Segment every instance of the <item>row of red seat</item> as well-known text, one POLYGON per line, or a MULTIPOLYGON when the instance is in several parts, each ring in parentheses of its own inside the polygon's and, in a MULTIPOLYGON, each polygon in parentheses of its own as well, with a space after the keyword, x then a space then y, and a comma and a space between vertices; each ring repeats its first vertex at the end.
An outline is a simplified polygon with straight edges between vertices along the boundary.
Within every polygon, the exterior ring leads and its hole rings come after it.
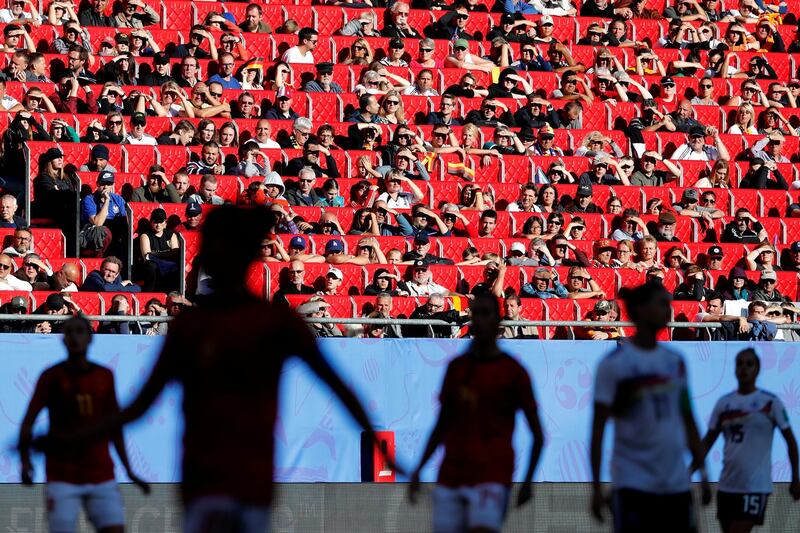
MULTIPOLYGON (((142 315, 146 314, 145 306, 148 301, 154 298, 160 301, 163 307, 165 300, 165 293, 122 293, 100 292, 71 292, 67 295, 81 310, 86 315, 105 315, 112 309, 112 301, 114 297, 121 294, 127 298, 130 306, 130 314, 137 315, 142 315)), ((0 291, 0 305, 10 302, 12 298, 19 296, 24 297, 28 305, 26 311, 31 312, 44 303, 52 291, 0 291)))

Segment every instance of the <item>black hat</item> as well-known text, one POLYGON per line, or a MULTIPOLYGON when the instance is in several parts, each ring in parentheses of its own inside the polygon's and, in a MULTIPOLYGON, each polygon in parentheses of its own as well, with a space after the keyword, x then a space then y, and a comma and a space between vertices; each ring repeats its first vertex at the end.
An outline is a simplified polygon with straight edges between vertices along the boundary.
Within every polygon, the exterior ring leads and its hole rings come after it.
POLYGON ((164 52, 159 52, 154 55, 153 60, 154 65, 166 65, 170 63, 170 57, 164 52))
POLYGON ((154 223, 159 223, 167 221, 167 215, 166 211, 162 208, 155 208, 151 213, 150 217, 150 221, 154 223))
POLYGON ((724 252, 723 250, 720 246, 714 245, 708 249, 708 251, 707 255, 710 257, 724 257, 724 252))
POLYGON ((518 135, 519 139, 524 142, 531 142, 535 141, 536 137, 532 129, 528 128, 523 128, 518 135))
POLYGON ((413 265, 414 269, 421 268, 425 268, 427 269, 429 265, 427 260, 423 259, 418 259, 414 261, 413 265))
POLYGON ((676 85, 674 80, 673 78, 668 76, 665 76, 661 78, 660 84, 661 86, 668 85, 676 85))
POLYGON ((398 38, 392 38, 389 42, 389 48, 402 49, 404 49, 404 43, 402 39, 398 38))
POLYGON ((49 294, 46 300, 46 305, 48 310, 55 311, 60 310, 66 307, 66 302, 63 296, 57 293, 49 294))
POLYGON ((706 134, 705 129, 701 126, 693 126, 689 129, 688 133, 690 137, 705 137, 706 134))
POLYGON ((131 123, 134 126, 140 125, 145 126, 147 122, 145 114, 141 112, 137 112, 132 114, 131 123))
POLYGON ((108 171, 102 171, 98 174, 97 183, 99 185, 113 185, 115 181, 115 177, 113 172, 108 171))
POLYGON ((186 204, 185 215, 188 217, 193 217, 202 214, 202 208, 200 204, 196 202, 190 202, 186 204))
POLYGON ((424 232, 418 232, 414 237, 414 242, 425 244, 430 242, 429 234, 423 231, 424 232))
POLYGON ((42 158, 42 163, 46 164, 54 160, 54 159, 63 158, 63 153, 60 149, 56 147, 52 147, 47 150, 44 154, 42 158))
POLYGON ((117 33, 115 36, 115 41, 116 43, 120 43, 129 44, 130 42, 130 38, 128 34, 122 33, 117 33))
POLYGON ((576 193, 576 197, 585 197, 592 196, 593 192, 592 185, 589 183, 585 183, 578 186, 576 193))
POLYGON ((500 23, 501 25, 508 24, 512 24, 515 22, 515 18, 513 14, 509 13, 505 13, 501 16, 500 23))
POLYGON ((316 69, 319 74, 332 73, 334 69, 334 64, 330 62, 321 62, 316 65, 316 69))
POLYGON ((92 159, 96 159, 100 158, 108 160, 110 155, 108 147, 101 144, 93 146, 90 153, 92 159))

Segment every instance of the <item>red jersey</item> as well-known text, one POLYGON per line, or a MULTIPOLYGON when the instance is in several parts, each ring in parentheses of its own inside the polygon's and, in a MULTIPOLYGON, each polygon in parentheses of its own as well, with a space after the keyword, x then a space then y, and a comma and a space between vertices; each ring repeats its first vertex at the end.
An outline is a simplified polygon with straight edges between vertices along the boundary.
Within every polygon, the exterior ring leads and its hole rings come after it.
POLYGON ((182 491, 185 503, 203 495, 227 495, 253 505, 268 505, 271 500, 273 472, 273 431, 277 410, 278 383, 284 361, 292 354, 316 352, 314 338, 303 321, 288 309, 253 299, 233 301, 216 298, 209 301, 208 305, 187 309, 171 323, 159 362, 168 377, 183 383, 183 410, 185 418, 182 491))
MULTIPOLYGON (((50 430, 53 434, 70 433, 93 424, 119 410, 116 395, 113 374, 109 369, 93 363, 86 369, 76 369, 63 362, 44 371, 38 380, 32 402, 40 402, 48 409, 50 430)), ((58 481, 76 484, 101 483, 114 479, 114 467, 109 450, 109 437, 100 437, 77 447, 48 451, 46 457, 46 476, 48 481, 58 481)))
POLYGON ((450 424, 446 427, 443 439, 445 454, 439 473, 439 483, 453 487, 490 483, 511 484, 514 467, 514 455, 512 440, 517 409, 530 412, 536 409, 532 386, 528 373, 518 362, 506 354, 492 358, 483 358, 467 353, 450 362, 444 380, 440 396, 442 408, 448 410, 450 424))

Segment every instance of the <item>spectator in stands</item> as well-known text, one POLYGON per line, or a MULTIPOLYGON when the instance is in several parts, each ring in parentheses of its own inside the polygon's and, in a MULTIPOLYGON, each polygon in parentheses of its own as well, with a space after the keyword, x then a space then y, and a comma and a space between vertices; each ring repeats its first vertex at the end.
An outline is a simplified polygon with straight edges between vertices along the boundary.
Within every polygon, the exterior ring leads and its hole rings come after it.
POLYGON ((444 39, 453 42, 460 39, 469 40, 474 40, 474 36, 465 30, 469 19, 469 11, 464 4, 455 4, 454 10, 447 13, 436 22, 427 36, 433 39, 444 39))
POLYGON ((160 16, 156 11, 141 0, 125 0, 124 5, 124 9, 115 16, 116 27, 131 28, 135 28, 139 29, 160 23, 160 16))
POLYGON ((425 261, 429 265, 436 265, 440 264, 449 265, 455 264, 451 259, 438 256, 430 253, 431 247, 431 243, 429 235, 424 232, 419 232, 414 237, 411 251, 405 253, 402 258, 402 262, 411 262, 421 260, 425 261))
POLYGON ((786 252, 781 263, 783 270, 796 272, 800 271, 800 241, 794 241, 786 252))
POLYGON ((764 160, 759 157, 752 157, 750 161, 750 166, 747 172, 740 182, 740 188, 745 189, 757 189, 762 190, 766 189, 773 190, 789 190, 789 185, 774 160, 764 160))
POLYGON ((123 245, 121 241, 127 232, 126 203, 122 197, 114 192, 114 173, 105 170, 98 173, 96 190, 82 199, 80 210, 80 220, 81 232, 79 237, 82 253, 102 256, 112 243, 112 239, 117 246, 123 245))
POLYGON ((50 278, 54 275, 52 271, 37 253, 27 253, 21 261, 22 265, 13 275, 23 281, 30 283, 34 291, 45 291, 50 290, 50 278))
MULTIPOLYGON (((162 87, 161 93, 163 99, 164 89, 163 85, 169 82, 175 82, 176 80, 171 76, 170 69, 170 57, 164 52, 158 52, 153 55, 152 71, 143 78, 142 79, 142 84, 148 86, 153 86, 162 87)), ((176 91, 175 96, 179 95, 180 93, 176 91)))
POLYGON ((25 25, 11 24, 7 24, 3 30, 4 42, 1 48, 4 53, 11 53, 24 50, 30 53, 36 52, 36 47, 25 25))
POLYGON ((567 209, 567 212, 574 213, 582 213, 599 214, 603 213, 602 208, 596 205, 593 201, 593 188, 591 183, 581 183, 576 190, 574 203, 567 209))
POLYGON ((208 85, 215 82, 220 84, 224 89, 241 89, 241 85, 238 79, 234 76, 235 60, 234 55, 228 52, 224 52, 219 55, 219 72, 207 80, 208 85))
POLYGON ((140 272, 138 276, 144 281, 143 288, 145 292, 165 291, 171 286, 177 284, 178 266, 177 262, 179 242, 176 234, 171 229, 167 228, 167 214, 163 208, 155 208, 150 215, 150 227, 139 235, 139 254, 142 262, 135 265, 140 272))
POLYGON ((186 170, 188 174, 224 174, 225 169, 220 156, 221 155, 218 144, 212 140, 203 144, 201 151, 200 158, 187 164, 186 170))
POLYGON ((648 269, 653 267, 662 268, 657 259, 658 248, 656 239, 652 235, 647 235, 637 242, 637 258, 636 268, 641 271, 641 270, 648 269))
POLYGON ((558 281, 558 274, 556 270, 540 267, 535 270, 533 277, 533 281, 525 284, 521 287, 520 294, 521 297, 527 297, 544 299, 557 298, 568 298, 568 290, 558 281))
POLYGON ((512 266, 548 266, 553 265, 555 261, 543 239, 536 237, 529 241, 527 251, 522 243, 514 243, 512 246, 512 256, 507 259, 507 263, 512 266))
MULTIPOLYGON (((574 329, 575 338, 582 340, 601 340, 618 339, 624 336, 622 328, 614 326, 588 326, 575 328, 574 329)), ((584 319, 586 321, 616 321, 618 317, 618 309, 615 301, 601 300, 596 302, 593 308, 584 319)))
MULTIPOLYGON (((701 310, 693 319, 694 322, 731 322, 735 324, 735 329, 736 333, 743 334, 748 333, 751 327, 746 317, 733 315, 724 315, 724 300, 722 295, 716 292, 711 291, 706 294, 706 303, 705 310, 701 310)), ((698 328, 697 333, 698 340, 723 340, 726 338, 724 328, 698 328)))
POLYGON ((550 253, 550 261, 549 266, 578 266, 591 267, 591 262, 584 252, 578 248, 561 233, 556 233, 548 242, 548 246, 550 253), (570 251, 573 255, 574 259, 569 257, 570 251))
POLYGON ((457 326, 463 323, 468 316, 468 311, 459 311, 455 309, 445 310, 445 293, 434 293, 429 295, 427 302, 423 305, 416 308, 412 313, 409 318, 414 319, 427 319, 442 320, 456 324, 456 327, 446 326, 403 326, 402 333, 404 338, 419 338, 423 337, 446 338, 452 337, 457 326))
POLYGON ((39 53, 35 53, 28 56, 28 69, 25 74, 26 80, 27 81, 38 83, 51 83, 52 81, 47 75, 47 63, 43 54, 39 53))
POLYGON ((765 162, 789 163, 790 159, 785 156, 782 152, 785 141, 784 137, 780 132, 776 131, 771 133, 753 145, 750 149, 751 157, 758 158, 765 162))
POLYGON ((312 28, 306 27, 301 29, 298 35, 298 44, 288 49, 281 58, 283 62, 290 63, 314 64, 313 50, 315 50, 319 40, 318 32, 312 28))
POLYGON ((423 259, 419 259, 414 261, 411 267, 411 279, 407 281, 402 281, 398 284, 398 288, 412 296, 416 297, 423 296, 429 296, 436 294, 445 296, 449 295, 458 296, 458 294, 448 290, 444 287, 434 282, 432 278, 432 274, 429 269, 429 264, 423 259))
POLYGON ((781 270, 777 263, 776 250, 768 242, 764 242, 759 246, 755 247, 745 258, 745 262, 749 270, 754 271, 777 271, 781 270))
POLYGON ((742 267, 736 266, 731 271, 728 277, 727 287, 725 287, 724 294, 725 300, 752 300, 751 296, 752 292, 749 287, 749 280, 745 271, 742 267))
POLYGON ((500 125, 503 124, 509 127, 515 127, 514 117, 505 104, 498 100, 487 98, 483 100, 479 109, 474 109, 468 113, 463 122, 466 124, 473 124, 480 127, 489 127, 496 128, 500 125))
MULTIPOLYGON (((141 329, 138 323, 133 321, 129 322, 119 321, 105 321, 98 324, 97 332, 105 334, 141 334, 141 329)), ((127 296, 119 294, 112 297, 110 309, 104 314, 114 316, 127 316, 131 314, 131 310, 130 303, 127 296)))
MULTIPOLYGON (((67 21, 63 25, 63 35, 55 39, 51 46, 51 51, 59 54, 63 54, 67 53, 72 45, 76 44, 91 53, 92 49, 88 31, 81 27, 76 17, 72 20, 67 21)), ((73 7, 70 5, 70 9, 73 7)))
POLYGON ((202 206, 199 204, 194 202, 190 202, 186 204, 184 215, 185 220, 177 225, 174 230, 180 233, 189 232, 198 232, 202 223, 203 213, 202 206))
POLYGON ((11 245, 5 248, 1 253, 14 257, 25 257, 30 254, 34 254, 33 233, 26 227, 21 227, 14 230, 11 245))
POLYGON ((381 298, 389 297, 389 314, 391 310, 391 296, 407 295, 393 287, 393 282, 399 281, 399 277, 384 268, 378 268, 373 275, 372 282, 364 288, 363 295, 376 295, 376 311, 381 298))
POLYGON ((342 285, 344 278, 342 271, 336 267, 330 266, 328 272, 325 274, 321 291, 317 291, 316 295, 327 296, 336 296, 340 294, 340 289, 342 285))
POLYGON ((671 206, 679 215, 694 218, 701 218, 709 222, 715 219, 723 218, 725 212, 713 206, 717 203, 713 191, 703 193, 704 205, 700 205, 700 197, 699 192, 695 189, 685 189, 680 202, 671 206))
POLYGON ((512 212, 537 212, 536 206, 537 192, 535 184, 529 183, 520 186, 520 191, 518 199, 507 206, 507 211, 512 212))
POLYGON ((269 24, 263 21, 261 4, 251 3, 246 7, 244 20, 237 26, 244 32, 259 33, 268 34, 272 33, 272 29, 269 24))
POLYGON ((21 291, 29 291, 33 290, 32 285, 26 281, 24 281, 12 274, 16 267, 15 266, 12 257, 5 253, 0 253, 0 291, 6 291, 10 290, 21 291))
POLYGON ((649 235, 649 231, 644 221, 640 218, 639 213, 636 209, 629 208, 624 210, 621 216, 616 216, 612 221, 612 233, 609 237, 613 240, 620 241, 626 240, 639 241, 645 236, 649 235))
MULTIPOLYGON (((5 314, 10 314, 23 315, 28 314, 29 303, 27 298, 20 296, 16 296, 0 306, 0 313, 5 314)), ((10 320, 0 323, 0 333, 27 333, 31 331, 31 326, 28 321, 18 320, 10 320)))
POLYGON ((280 303, 288 304, 285 295, 308 294, 315 294, 316 290, 312 287, 304 284, 305 267, 303 261, 297 260, 293 260, 289 264, 286 274, 286 279, 282 275, 279 288, 273 295, 273 302, 280 303))
POLYGON ((92 292, 140 292, 141 288, 130 281, 121 279, 122 263, 117 257, 109 256, 103 260, 99 270, 95 270, 89 273, 80 290, 92 292))
POLYGON ((315 65, 317 74, 314 80, 307 81, 303 87, 304 91, 312 93, 330 93, 339 94, 344 92, 343 88, 337 83, 333 79, 334 64, 330 62, 322 62, 315 65))
POLYGON ((781 294, 777 288, 777 275, 775 271, 771 270, 762 270, 760 276, 757 288, 753 290, 750 296, 750 301, 763 301, 768 303, 772 302, 781 303, 786 303, 790 301, 788 297, 781 294))
POLYGON ((685 272, 684 281, 677 286, 673 294, 675 300, 686 300, 703 301, 712 293, 711 289, 707 287, 707 281, 706 276, 702 269, 698 266, 690 263, 686 268, 685 272))
POLYGON ((147 123, 146 114, 138 112, 133 114, 131 119, 132 131, 128 133, 121 144, 156 146, 157 142, 153 136, 146 133, 145 130, 147 123))
MULTIPOLYGON (((98 112, 98 103, 90 85, 80 85, 79 80, 73 77, 68 76, 61 79, 58 85, 59 89, 51 95, 50 100, 58 112, 63 113, 82 114, 98 112), (84 100, 78 97, 79 88, 84 91, 84 100)), ((78 53, 70 52, 70 56, 78 53)))
MULTIPOLYGON (((176 46, 171 57, 180 58, 184 58, 191 57, 197 59, 207 59, 218 60, 218 54, 214 36, 202 25, 195 25, 191 27, 189 35, 189 42, 176 46), (201 47, 204 40, 208 40, 208 52, 201 47)), ((187 76, 187 72, 182 68, 182 74, 185 80, 193 79, 193 76, 187 76)), ((196 60, 194 64, 196 71, 197 65, 196 60)), ((187 63, 181 62, 182 67, 187 63)))
POLYGON ((663 261, 665 269, 677 271, 685 269, 689 263, 680 246, 673 246, 663 253, 663 261))
POLYGON ((10 194, 7 194, 0 196, 0 228, 20 228, 26 226, 25 220, 16 214, 18 207, 16 198, 10 194))
POLYGON ((298 175, 301 169, 311 169, 317 177, 339 178, 340 175, 336 161, 329 150, 320 144, 320 139, 315 135, 310 135, 305 142, 303 146, 303 153, 302 157, 293 158, 288 162, 284 171, 284 175, 298 175), (320 154, 325 155, 325 168, 319 166, 320 154))
POLYGON ((367 37, 379 37, 381 36, 380 32, 375 29, 375 15, 370 11, 362 11, 359 16, 353 18, 339 30, 339 34, 344 36, 367 37))
MULTIPOLYGON (((54 293, 47 296, 45 302, 34 310, 32 314, 62 315, 77 314, 81 312, 80 307, 65 293, 54 293)), ((61 333, 64 321, 51 321, 36 322, 33 332, 42 334, 61 333)))
POLYGON ((314 188, 316 181, 316 174, 313 168, 301 168, 298 174, 298 180, 296 186, 287 190, 286 198, 291 206, 313 206, 321 200, 314 188))
POLYGON ((757 244, 770 239, 762 224, 745 208, 739 208, 736 212, 734 220, 726 225, 720 242, 729 243, 757 244))
MULTIPOLYGON (((190 102, 193 116, 205 118, 206 117, 214 117, 231 118, 232 114, 231 103, 223 101, 224 91, 222 85, 216 82, 206 83, 198 81, 192 87, 190 102)), ((235 118, 252 118, 249 116, 244 116, 252 110, 254 101, 249 93, 245 92, 240 94, 236 102, 236 107, 235 118)), ((190 64, 192 59, 188 59, 190 64)))
POLYGON ((32 0, 15 0, 8 2, 8 8, 0 9, 0 22, 4 24, 14 23, 15 24, 31 24, 35 27, 39 27, 42 21, 38 11, 32 0))
POLYGON ((593 244, 593 259, 590 265, 594 268, 617 268, 613 258, 616 247, 612 241, 608 239, 598 239, 593 244))
POLYGON ((195 135, 195 127, 189 120, 182 120, 177 123, 172 131, 164 134, 157 139, 159 145, 188 146, 191 144, 195 135))
POLYGON ((179 169, 173 177, 172 184, 179 196, 180 203, 188 203, 191 195, 195 193, 194 187, 190 185, 190 183, 188 175, 184 169, 179 169))
POLYGON ((85 4, 78 12, 79 21, 82 26, 97 27, 116 27, 117 23, 114 18, 105 14, 108 0, 91 0, 85 4))
POLYGON ((331 239, 326 243, 324 255, 326 262, 334 265, 347 264, 366 265, 370 262, 368 257, 360 256, 356 256, 344 253, 344 245, 342 241, 337 239, 331 239))
POLYGON ((675 231, 677 222, 677 218, 672 212, 666 211, 662 211, 658 218, 657 223, 650 222, 648 225, 648 230, 651 236, 655 238, 657 242, 680 242, 680 239, 675 236, 675 231))
MULTIPOLYGON (((309 301, 300 305, 296 310, 300 316, 308 318, 330 318, 331 316, 329 311, 330 305, 322 296, 314 296, 309 301)), ((336 337, 342 336, 342 333, 335 324, 327 323, 312 323, 310 326, 314 336, 319 338, 336 337)))
POLYGON ((669 159, 677 160, 713 161, 718 160, 726 161, 730 160, 730 156, 726 148, 719 135, 719 131, 715 127, 711 126, 704 128, 701 126, 694 126, 689 130, 687 141, 676 148, 669 159), (714 145, 709 145, 704 142, 707 135, 713 137, 714 145))
MULTIPOLYGON (((264 117, 273 120, 294 120, 298 118, 299 114, 291 108, 293 100, 293 92, 289 89, 285 89, 283 93, 277 96, 275 106, 271 108, 265 113, 264 117)), ((256 118, 253 116, 244 116, 240 117, 236 116, 235 118, 256 118)), ((254 98, 248 93, 246 93, 250 99, 254 98)), ((243 95, 239 95, 241 100, 243 95)), ((253 109, 251 105, 249 109, 253 109)))
POLYGON ((390 19, 389 23, 385 25, 381 33, 382 37, 397 38, 421 38, 420 33, 410 26, 408 22, 410 8, 407 3, 398 1, 389 8, 385 18, 390 19))
POLYGON ((215 205, 221 205, 224 203, 224 199, 216 194, 218 186, 218 181, 215 175, 211 174, 204 174, 201 179, 197 192, 189 197, 189 202, 193 202, 202 205, 206 204, 215 205))
POLYGON ((644 154, 640 161, 639 169, 634 172, 630 179, 630 184, 637 186, 661 186, 668 182, 675 180, 682 174, 681 169, 669 160, 663 159, 659 153, 652 151, 644 152, 644 154), (667 170, 656 170, 657 162, 662 162, 667 170))
POLYGON ((603 298, 607 297, 605 293, 585 268, 578 266, 574 266, 569 269, 568 274, 566 288, 571 299, 603 298))
POLYGON ((90 158, 88 162, 82 165, 79 169, 80 172, 103 172, 116 173, 117 171, 113 166, 109 164, 109 150, 105 145, 99 144, 92 147, 90 154, 90 158))
MULTIPOLYGON (((502 326, 498 337, 508 339, 539 339, 539 335, 536 326, 502 326)), ((523 304, 519 296, 513 293, 505 297, 504 302, 504 312, 503 321, 519 321, 524 320, 522 313, 523 304)))

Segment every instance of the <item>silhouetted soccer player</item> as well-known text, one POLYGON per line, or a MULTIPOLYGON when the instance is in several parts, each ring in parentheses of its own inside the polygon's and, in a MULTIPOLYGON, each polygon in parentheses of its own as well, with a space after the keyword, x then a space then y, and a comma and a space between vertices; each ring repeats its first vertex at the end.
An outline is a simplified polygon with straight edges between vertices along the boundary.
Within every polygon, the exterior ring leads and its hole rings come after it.
MULTIPOLYGON (((696 531, 696 521, 690 489, 690 475, 683 453, 689 448, 697 464, 702 464, 702 446, 693 415, 687 381, 686 365, 681 355, 656 342, 658 333, 665 328, 671 317, 671 296, 661 284, 648 283, 635 288, 619 291, 631 319, 636 325, 636 332, 630 341, 618 346, 599 363, 595 379, 594 415, 591 445, 591 462, 593 481, 592 513, 602 522, 602 507, 608 503, 600 485, 600 473, 604 431, 609 418, 614 417, 614 440, 611 470, 613 489, 611 506, 613 511, 615 531, 619 533, 687 533, 696 531)), ((703 469, 703 504, 711 501, 708 485, 703 469)))
POLYGON ((485 294, 476 296, 471 305, 471 331, 473 339, 467 352, 451 361, 446 372, 440 395, 440 413, 418 467, 412 476, 409 495, 413 504, 419 489, 419 472, 440 444, 445 445, 445 454, 433 494, 433 533, 491 533, 500 531, 505 518, 514 468, 514 454, 512 438, 517 410, 521 409, 526 417, 534 439, 529 465, 517 501, 518 507, 531 499, 533 474, 542 450, 544 440, 530 378, 526 370, 514 359, 500 350, 496 342, 502 314, 496 297, 485 294))
POLYGON ((725 533, 748 533, 757 525, 763 525, 767 502, 772 489, 771 471, 772 467, 771 454, 774 431, 777 426, 786 441, 791 468, 790 494, 794 500, 800 499, 800 479, 798 475, 798 448, 784 405, 776 395, 756 387, 756 380, 760 370, 760 361, 754 350, 746 349, 737 354, 735 372, 738 383, 737 390, 723 396, 717 402, 712 413, 707 434, 703 440, 706 455, 721 432, 724 436, 723 468, 718 486, 717 499, 717 517, 725 533))
MULTIPOLYGON (((124 529, 124 511, 122 499, 114 475, 114 467, 108 445, 112 443, 130 479, 145 492, 149 493, 149 486, 134 474, 130 466, 121 429, 117 429, 110 437, 102 436, 88 440, 79 447, 64 447, 51 449, 46 452, 46 508, 50 533, 67 533, 75 531, 80 509, 84 507, 89 520, 100 533, 121 533, 124 529)), ((21 481, 27 485, 32 484, 33 474, 29 451, 33 425, 41 410, 48 409, 50 434, 63 434, 77 431, 119 411, 116 395, 113 374, 111 370, 87 360, 87 351, 92 339, 91 324, 82 317, 73 317, 65 322, 63 329, 63 341, 68 353, 68 359, 45 370, 40 376, 20 429, 19 448, 22 464, 21 481)))
POLYGON ((185 509, 184 528, 185 532, 265 532, 268 528, 273 486, 273 430, 278 408, 278 386, 283 364, 292 355, 298 355, 331 387, 364 430, 375 435, 359 402, 323 358, 307 325, 293 312, 282 306, 274 306, 251 295, 245 285, 248 268, 260 253, 260 244, 275 221, 265 208, 244 209, 231 206, 221 206, 210 212, 204 224, 199 262, 213 281, 213 293, 201 305, 184 310, 170 325, 163 349, 149 377, 136 399, 117 416, 98 426, 95 432, 117 427, 143 416, 168 382, 177 381, 183 385, 184 430, 181 490, 185 509))

